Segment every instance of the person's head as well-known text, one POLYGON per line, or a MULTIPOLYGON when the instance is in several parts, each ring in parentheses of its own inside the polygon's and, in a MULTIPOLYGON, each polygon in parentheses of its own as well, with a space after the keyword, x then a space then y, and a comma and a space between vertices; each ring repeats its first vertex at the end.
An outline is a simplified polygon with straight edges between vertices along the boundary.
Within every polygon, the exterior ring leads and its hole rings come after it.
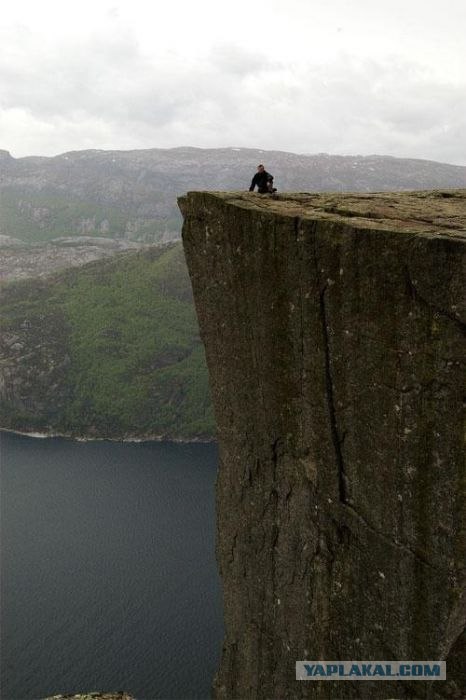
POLYGON ((265 170, 265 168, 263 164, 259 164, 257 167, 258 172, 264 172, 265 170))

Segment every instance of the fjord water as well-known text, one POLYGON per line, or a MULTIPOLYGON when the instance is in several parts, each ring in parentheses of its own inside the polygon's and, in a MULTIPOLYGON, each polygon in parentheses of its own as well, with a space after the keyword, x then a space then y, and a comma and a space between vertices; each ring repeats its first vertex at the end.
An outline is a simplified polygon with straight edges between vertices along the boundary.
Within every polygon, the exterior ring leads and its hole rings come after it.
POLYGON ((1 439, 1 571, 2 577, 1 700, 29 700, 59 693, 126 690, 138 699, 175 698, 208 698, 220 652, 223 633, 220 589, 214 554, 214 485, 217 463, 216 446, 203 444, 78 442, 58 438, 38 439, 3 433, 1 439))

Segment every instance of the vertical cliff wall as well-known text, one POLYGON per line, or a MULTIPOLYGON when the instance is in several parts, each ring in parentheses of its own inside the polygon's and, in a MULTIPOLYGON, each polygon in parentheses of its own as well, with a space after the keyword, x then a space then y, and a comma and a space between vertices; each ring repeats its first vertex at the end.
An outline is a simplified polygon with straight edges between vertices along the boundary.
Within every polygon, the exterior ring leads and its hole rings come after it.
POLYGON ((226 635, 221 665, 215 683, 215 697, 224 700, 307 698, 466 698, 465 657, 466 476, 463 459, 464 333, 464 268, 466 245, 466 191, 381 195, 283 195, 274 199, 253 194, 192 192, 179 201, 184 217, 183 237, 209 369, 220 444, 220 467, 217 485, 218 557, 224 589, 226 635), (447 660, 447 682, 308 682, 295 680, 295 660, 447 660))

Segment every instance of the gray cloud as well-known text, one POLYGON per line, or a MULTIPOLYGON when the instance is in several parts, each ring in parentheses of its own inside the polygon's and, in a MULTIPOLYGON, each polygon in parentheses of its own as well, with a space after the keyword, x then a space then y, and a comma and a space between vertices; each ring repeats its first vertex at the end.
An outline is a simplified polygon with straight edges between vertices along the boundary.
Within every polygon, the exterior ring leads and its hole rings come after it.
POLYGON ((210 60, 213 66, 222 74, 231 74, 237 78, 242 78, 249 75, 262 73, 272 71, 279 67, 279 63, 273 61, 262 53, 255 51, 245 50, 233 44, 215 45, 210 52, 210 60))
POLYGON ((386 61, 357 60, 341 53, 331 63, 317 67, 276 61, 256 51, 247 51, 233 44, 216 46, 202 58, 172 54, 148 55, 142 51, 135 36, 120 29, 116 34, 93 35, 68 43, 43 46, 32 33, 18 27, 16 35, 0 36, 5 49, 0 58, 0 125, 4 146, 18 156, 32 152, 47 154, 82 148, 122 148, 188 145, 209 147, 235 145, 307 152, 354 153, 383 153, 466 164, 466 85, 451 83, 429 74, 422 66, 393 58, 386 61), (34 59, 28 59, 25 47, 33 45, 34 59), (24 56, 18 47, 24 45, 24 56))

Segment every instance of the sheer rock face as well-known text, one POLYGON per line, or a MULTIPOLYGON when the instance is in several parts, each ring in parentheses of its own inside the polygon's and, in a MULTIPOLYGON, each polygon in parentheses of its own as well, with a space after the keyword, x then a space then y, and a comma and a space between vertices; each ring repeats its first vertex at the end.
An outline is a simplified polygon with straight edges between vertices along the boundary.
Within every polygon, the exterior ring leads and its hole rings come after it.
POLYGON ((192 192, 179 201, 184 217, 183 239, 209 368, 220 442, 220 467, 217 485, 218 532, 217 549, 224 590, 226 634, 222 661, 215 683, 215 698, 226 700, 305 698, 465 698, 466 522, 462 408, 464 392, 464 268, 466 245, 466 191, 358 195, 283 195, 273 198, 254 194, 192 192), (447 660, 447 682, 296 682, 295 660, 447 660))

